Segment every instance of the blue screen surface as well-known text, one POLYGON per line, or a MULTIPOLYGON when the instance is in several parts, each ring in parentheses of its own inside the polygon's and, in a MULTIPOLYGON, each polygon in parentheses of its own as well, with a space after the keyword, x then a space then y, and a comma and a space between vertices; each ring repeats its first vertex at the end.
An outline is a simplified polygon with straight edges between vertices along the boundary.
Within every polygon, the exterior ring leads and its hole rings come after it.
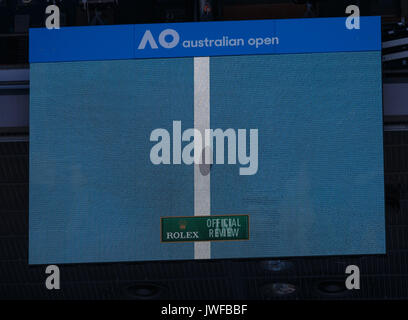
POLYGON ((168 120, 174 117, 189 127, 193 126, 193 92, 192 83, 193 67, 191 59, 174 59, 170 60, 142 60, 56 63, 31 65, 30 159, 30 263, 44 263, 50 261, 62 263, 156 259, 188 259, 194 254, 190 243, 171 247, 162 246, 159 239, 153 242, 154 230, 159 230, 160 215, 190 215, 193 209, 193 191, 194 179, 191 167, 177 165, 155 166, 150 163, 149 152, 152 144, 149 139, 150 133, 154 128, 169 128, 172 123, 168 120))
MULTIPOLYGON (((110 49, 108 57, 70 48, 71 62, 57 46, 56 59, 38 48, 50 33, 44 29, 29 40, 33 50, 30 71, 30 183, 29 262, 35 264, 193 259, 201 258, 246 258, 385 253, 384 189, 383 166, 381 52, 375 37, 364 42, 359 51, 350 29, 343 34, 341 49, 333 44, 326 49, 321 43, 312 48, 286 44, 287 52, 264 48, 259 53, 238 49, 234 56, 227 48, 224 55, 205 48, 206 61, 181 53, 176 57, 160 47, 151 58, 132 56, 132 44, 118 53, 110 49), (151 133, 158 128, 167 130, 173 143, 175 121, 180 121, 182 132, 207 120, 212 129, 258 129, 257 172, 251 175, 240 175, 241 164, 228 164, 226 151, 224 164, 213 163, 207 180, 210 189, 201 191, 194 165, 183 163, 175 164, 172 143, 170 164, 155 165, 149 156, 156 142, 151 141, 151 133), (213 241, 206 247, 197 247, 195 242, 162 243, 160 217, 188 217, 200 214, 202 199, 207 199, 211 215, 249 215, 249 241, 213 241), (198 106, 206 105, 205 114, 198 106)), ((279 43, 290 40, 289 21, 274 24, 274 30, 285 28, 279 43)), ((316 22, 342 33, 338 19, 323 19, 316 22)), ((378 35, 380 31, 376 20, 369 20, 368 34, 378 35)), ((92 32, 107 32, 103 29, 92 28, 92 32)), ((165 27, 177 30, 177 23, 165 27)), ((182 149, 190 142, 181 140, 182 149)), ((247 152, 251 144, 247 135, 247 152)), ((71 31, 65 30, 62 36, 69 35, 71 31)), ((184 34, 180 31, 180 44, 184 34)))
POLYGON ((383 179, 381 87, 380 52, 360 52, 351 54, 341 53, 330 53, 256 56, 216 57, 211 60, 211 125, 217 128, 259 128, 259 166, 257 176, 238 176, 238 166, 215 165, 211 175, 211 207, 214 212, 251 213, 251 230, 257 235, 239 245, 227 242, 213 243, 212 252, 214 257, 250 256, 254 257, 273 256, 299 256, 377 253, 385 251, 383 179))

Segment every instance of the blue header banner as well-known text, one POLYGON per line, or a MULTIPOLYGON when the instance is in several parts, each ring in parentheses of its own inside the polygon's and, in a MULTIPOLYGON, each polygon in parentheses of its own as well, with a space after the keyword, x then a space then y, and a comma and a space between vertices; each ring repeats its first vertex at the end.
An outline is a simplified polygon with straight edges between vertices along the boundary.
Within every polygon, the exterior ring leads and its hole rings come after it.
POLYGON ((381 24, 380 17, 360 17, 360 29, 347 30, 345 18, 329 18, 243 21, 151 24, 75 27, 67 27, 56 30, 49 30, 44 28, 30 29, 29 40, 29 57, 30 63, 51 62, 108 60, 151 58, 241 55, 340 52, 375 51, 381 50, 381 24))

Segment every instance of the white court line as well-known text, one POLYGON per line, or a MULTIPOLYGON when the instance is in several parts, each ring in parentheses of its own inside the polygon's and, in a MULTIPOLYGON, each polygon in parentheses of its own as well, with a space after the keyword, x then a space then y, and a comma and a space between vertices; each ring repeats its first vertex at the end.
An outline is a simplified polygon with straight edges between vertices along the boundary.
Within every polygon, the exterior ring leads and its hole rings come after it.
MULTIPOLYGON (((209 65, 209 57, 194 57, 194 128, 200 131, 203 138, 204 138, 204 129, 210 129, 210 89, 209 78, 210 74, 209 65)), ((194 216, 210 216, 210 173, 203 175, 200 171, 200 164, 194 164, 194 216)), ((194 259, 211 259, 211 242, 194 242, 194 259)), ((202 144, 204 147, 204 140, 202 144)))

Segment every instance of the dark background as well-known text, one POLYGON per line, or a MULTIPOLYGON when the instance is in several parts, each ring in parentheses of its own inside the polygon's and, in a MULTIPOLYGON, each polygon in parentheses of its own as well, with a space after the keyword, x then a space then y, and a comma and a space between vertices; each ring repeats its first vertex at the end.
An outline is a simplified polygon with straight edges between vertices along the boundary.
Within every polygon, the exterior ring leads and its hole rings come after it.
MULTIPOLYGON (((45 266, 28 266, 28 172, 29 168, 28 99, 23 106, 11 98, 7 100, 1 97, 29 97, 29 78, 24 77, 16 79, 0 78, 0 133, 0 299, 246 299, 408 299, 408 122, 405 114, 385 116, 384 137, 387 255, 374 256, 347 256, 304 258, 194 261, 60 265, 61 275, 61 290, 47 290, 45 286, 45 266), (346 267, 351 264, 359 265, 361 273, 361 289, 348 291, 344 286, 346 267), (19 110, 17 122, 9 120, 12 101, 19 110), (288 285, 296 290, 286 295, 280 288, 288 285)), ((408 16, 408 1, 403 0, 385 1, 281 1, 239 0, 208 1, 212 8, 210 15, 204 15, 199 0, 111 1, 89 1, 85 7, 80 0, 55 1, 61 10, 61 25, 121 24, 219 20, 261 19, 345 16, 346 5, 355 4, 360 5, 361 15, 382 15, 383 41, 408 37, 405 22, 408 16)), ((0 0, 0 71, 28 70, 28 27, 44 27, 46 6, 53 1, 40 0, 0 0)), ((385 62, 383 66, 384 83, 408 83, 408 71, 406 58, 385 62)), ((384 54, 404 52, 408 49, 404 45, 384 50, 384 54)), ((393 102, 399 103, 408 110, 408 103, 402 97, 393 102)))

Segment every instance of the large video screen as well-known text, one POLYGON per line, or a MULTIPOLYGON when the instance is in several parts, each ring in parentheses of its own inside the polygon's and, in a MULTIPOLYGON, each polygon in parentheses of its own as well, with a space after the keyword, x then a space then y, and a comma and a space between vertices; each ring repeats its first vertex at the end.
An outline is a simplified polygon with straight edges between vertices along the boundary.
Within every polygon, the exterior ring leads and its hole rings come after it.
POLYGON ((342 18, 246 21, 83 27, 62 28, 58 30, 30 29, 30 153, 29 264, 279 257, 370 254, 385 254, 383 139, 380 17, 363 17, 360 29, 349 30, 342 18))

